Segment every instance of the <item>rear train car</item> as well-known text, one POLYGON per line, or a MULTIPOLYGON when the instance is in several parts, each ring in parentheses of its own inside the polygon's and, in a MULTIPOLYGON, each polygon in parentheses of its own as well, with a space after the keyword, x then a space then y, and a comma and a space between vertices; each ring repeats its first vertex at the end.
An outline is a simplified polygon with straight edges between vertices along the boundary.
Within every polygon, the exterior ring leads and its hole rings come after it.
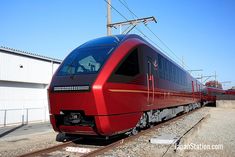
POLYGON ((139 128, 143 128, 152 124, 172 117, 173 116, 200 106, 203 99, 202 91, 204 87, 186 71, 142 38, 136 35, 119 35, 115 36, 109 36, 92 40, 80 46, 74 50, 67 56, 54 75, 48 90, 50 114, 50 121, 55 131, 71 134, 95 136, 103 136, 107 137, 128 132, 135 133, 139 128))
POLYGON ((207 87, 204 90, 205 95, 206 95, 208 103, 216 104, 214 103, 216 103, 217 96, 219 96, 225 94, 226 91, 224 89, 223 91, 222 84, 217 81, 208 81, 210 82, 206 82, 205 86, 207 87))

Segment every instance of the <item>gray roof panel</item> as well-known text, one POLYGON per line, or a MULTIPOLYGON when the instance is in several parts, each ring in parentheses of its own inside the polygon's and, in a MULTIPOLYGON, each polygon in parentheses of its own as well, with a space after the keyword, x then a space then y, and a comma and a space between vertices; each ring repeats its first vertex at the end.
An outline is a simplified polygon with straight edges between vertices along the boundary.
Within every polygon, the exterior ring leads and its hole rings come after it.
POLYGON ((3 47, 5 46, 0 46, 0 51, 4 51, 6 53, 20 55, 32 58, 43 60, 52 62, 61 63, 62 61, 62 60, 49 57, 33 53, 23 51, 14 49, 13 48, 3 47))

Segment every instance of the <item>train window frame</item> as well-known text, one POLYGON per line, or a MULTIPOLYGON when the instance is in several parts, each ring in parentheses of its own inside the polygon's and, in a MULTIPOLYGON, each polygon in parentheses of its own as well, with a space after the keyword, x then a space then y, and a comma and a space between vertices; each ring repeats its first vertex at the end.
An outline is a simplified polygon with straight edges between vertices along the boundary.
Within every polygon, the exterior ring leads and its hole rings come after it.
POLYGON ((144 82, 135 82, 134 80, 143 73, 143 67, 140 66, 140 63, 142 66, 143 59, 142 61, 143 55, 141 49, 141 47, 139 46, 135 46, 137 47, 133 47, 131 50, 130 49, 120 63, 117 65, 109 77, 108 82, 117 83, 121 83, 130 84, 134 83, 137 84, 142 85, 146 82, 142 81, 144 82), (119 68, 124 62, 128 57, 134 50, 137 50, 138 66, 139 70, 138 74, 137 74, 134 76, 128 76, 124 75, 116 74, 116 72, 119 68))
POLYGON ((110 46, 102 47, 104 46, 96 46, 94 47, 89 47, 81 48, 79 47, 73 50, 66 58, 62 63, 57 73, 55 74, 58 76, 73 76, 78 75, 95 74, 97 75, 102 68, 103 66, 110 56, 110 54, 114 51, 116 47, 110 46), (83 60, 89 57, 93 57, 94 60, 95 60, 98 67, 99 68, 95 68, 95 70, 92 70, 92 64, 88 62, 85 60, 83 60), (95 56, 99 56, 99 58, 103 58, 99 61, 98 62, 95 58, 95 56), (98 51, 99 49, 100 53, 94 52, 97 51, 98 51), (90 70, 86 67, 90 66, 90 70), (79 68, 81 68, 84 70, 79 70, 79 68), (85 68, 84 64, 87 64, 85 68))
POLYGON ((134 77, 140 73, 139 60, 138 48, 137 47, 133 49, 132 48, 131 52, 129 52, 127 56, 123 61, 118 67, 115 71, 115 75, 119 75, 124 76, 134 77), (133 64, 132 68, 130 68, 130 64, 133 64), (127 71, 124 71, 125 70, 127 71))

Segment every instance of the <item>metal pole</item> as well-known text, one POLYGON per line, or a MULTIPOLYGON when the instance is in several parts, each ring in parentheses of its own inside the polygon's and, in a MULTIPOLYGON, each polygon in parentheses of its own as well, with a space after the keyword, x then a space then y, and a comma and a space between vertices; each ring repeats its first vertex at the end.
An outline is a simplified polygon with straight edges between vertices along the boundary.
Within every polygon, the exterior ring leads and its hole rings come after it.
POLYGON ((184 59, 182 55, 182 66, 184 69, 184 59))
POLYGON ((26 124, 28 124, 28 111, 29 109, 27 107, 26 112, 26 124))
POLYGON ((217 78, 216 77, 216 70, 215 73, 215 82, 217 78))
POLYGON ((108 36, 112 35, 112 33, 110 25, 112 23, 111 18, 111 0, 107 0, 108 4, 107 5, 107 34, 108 36))
POLYGON ((215 73, 215 87, 217 88, 218 87, 217 85, 216 78, 217 80, 216 75, 216 70, 215 73))
POLYGON ((202 81, 203 75, 201 73, 201 83, 204 83, 202 81))
POLYGON ((22 115, 22 125, 24 125, 24 112, 22 115))
POLYGON ((120 30, 119 34, 122 34, 122 25, 120 25, 120 30))
POLYGON ((7 110, 5 108, 4 115, 4 126, 6 126, 6 118, 7 110))
POLYGON ((54 69, 53 68, 54 62, 52 60, 51 64, 52 62, 51 67, 52 65, 52 75, 53 77, 53 73, 54 69))
POLYGON ((46 120, 46 113, 47 109, 46 111, 46 106, 44 106, 44 123, 46 120))

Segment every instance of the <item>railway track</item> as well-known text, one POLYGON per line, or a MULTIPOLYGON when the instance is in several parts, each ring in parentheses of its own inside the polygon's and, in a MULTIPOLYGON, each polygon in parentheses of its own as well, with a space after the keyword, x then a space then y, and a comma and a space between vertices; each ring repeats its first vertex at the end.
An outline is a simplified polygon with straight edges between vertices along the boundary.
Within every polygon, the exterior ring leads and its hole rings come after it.
POLYGON ((143 130, 137 134, 138 135, 123 138, 114 140, 114 142, 106 145, 106 142, 97 141, 97 144, 95 141, 85 142, 85 140, 81 138, 80 138, 70 141, 57 145, 51 147, 36 151, 28 153, 28 154, 21 155, 20 157, 36 157, 34 156, 43 157, 50 156, 50 157, 54 156, 59 157, 57 156, 64 157, 74 157, 72 156, 91 157, 96 156, 105 152, 111 149, 131 141, 151 131, 164 126, 168 125, 173 122, 178 120, 201 109, 201 108, 189 112, 181 115, 166 121, 160 123, 156 125, 151 128, 144 130, 143 130))
POLYGON ((60 156, 62 157, 67 156, 65 157, 71 156, 69 157, 76 156, 83 156, 83 155, 104 147, 105 146, 100 146, 84 144, 81 144, 82 138, 80 138, 70 141, 57 145, 43 149, 28 153, 20 156, 21 157, 32 157, 39 156, 37 157, 44 156, 53 156, 57 157, 60 156))

